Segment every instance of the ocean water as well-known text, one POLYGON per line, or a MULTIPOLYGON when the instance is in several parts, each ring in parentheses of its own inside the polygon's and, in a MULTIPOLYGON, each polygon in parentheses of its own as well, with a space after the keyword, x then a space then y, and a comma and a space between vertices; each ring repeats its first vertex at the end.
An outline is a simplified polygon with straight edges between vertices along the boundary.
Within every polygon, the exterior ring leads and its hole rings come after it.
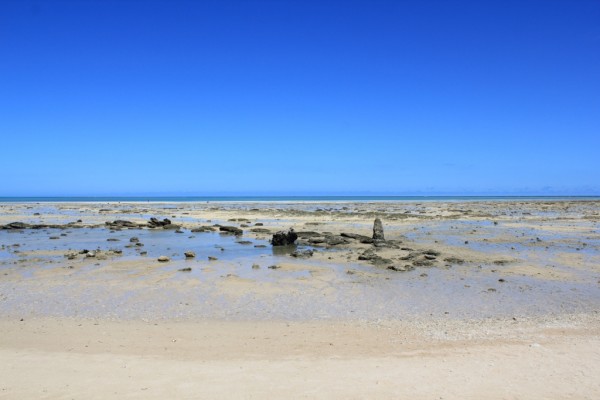
POLYGON ((386 201, 400 202, 405 201, 517 201, 521 200, 540 201, 565 200, 600 200, 600 196, 122 196, 80 197, 59 196, 55 197, 0 197, 0 203, 20 203, 27 202, 31 203, 54 202, 297 202, 363 202, 386 201))

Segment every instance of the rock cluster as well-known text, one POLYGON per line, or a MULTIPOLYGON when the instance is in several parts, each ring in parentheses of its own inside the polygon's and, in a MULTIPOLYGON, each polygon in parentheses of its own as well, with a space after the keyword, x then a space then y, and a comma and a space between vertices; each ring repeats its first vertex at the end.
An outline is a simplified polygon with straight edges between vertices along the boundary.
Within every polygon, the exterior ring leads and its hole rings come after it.
POLYGON ((156 228, 171 229, 176 230, 180 228, 180 226, 172 223, 168 218, 165 218, 161 221, 154 217, 152 217, 147 224, 148 227, 152 228, 156 228))

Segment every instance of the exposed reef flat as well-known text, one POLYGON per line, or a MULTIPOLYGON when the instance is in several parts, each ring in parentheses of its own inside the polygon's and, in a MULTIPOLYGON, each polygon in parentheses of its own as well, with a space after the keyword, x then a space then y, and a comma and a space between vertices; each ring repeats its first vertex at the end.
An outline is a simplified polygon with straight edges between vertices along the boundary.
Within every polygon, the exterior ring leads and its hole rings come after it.
MULTIPOLYGON (((165 394, 152 385, 153 370, 165 369, 180 398, 192 397, 193 389, 213 379, 212 397, 278 397, 285 392, 255 383, 270 376, 302 391, 301 379, 310 379, 325 397, 428 398, 459 398, 550 397, 595 398, 600 392, 598 380, 591 377, 600 365, 599 343, 600 319, 600 205, 598 201, 365 202, 121 203, 0 203, 0 352, 4 361, 0 375, 11 377, 5 391, 9 397, 34 398, 46 390, 50 398, 65 398, 70 374, 87 364, 89 371, 75 373, 72 388, 96 374, 109 374, 115 383, 113 393, 124 395, 135 389, 123 374, 110 368, 115 354, 134 368, 143 398, 161 398, 165 394), (69 366, 63 371, 39 371, 31 364, 42 365, 49 352, 69 366), (211 371, 220 371, 238 381, 233 390, 211 371), (181 362, 198 378, 186 387, 181 362), (233 371, 238 364, 253 371, 258 381, 233 371), (26 385, 27 372, 36 375, 35 385, 26 385), (456 386, 434 384, 439 375, 456 386), (149 364, 141 362, 147 354, 155 360, 149 364), (339 376, 326 373, 335 368, 339 376)), ((106 391, 97 398, 111 397, 106 391)))

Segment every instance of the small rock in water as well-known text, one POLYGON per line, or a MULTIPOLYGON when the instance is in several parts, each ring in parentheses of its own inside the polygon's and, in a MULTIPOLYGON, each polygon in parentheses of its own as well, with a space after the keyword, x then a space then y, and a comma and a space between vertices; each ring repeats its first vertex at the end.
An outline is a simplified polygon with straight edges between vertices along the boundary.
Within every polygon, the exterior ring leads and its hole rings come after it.
POLYGON ((170 261, 169 257, 165 256, 159 256, 157 260, 160 262, 166 262, 170 261))
POLYGON ((272 265, 267 268, 272 269, 277 269, 281 268, 280 266, 276 265, 272 265))
POLYGON ((252 269, 260 269, 260 265, 256 264, 253 264, 252 267, 252 269))
POLYGON ((208 260, 210 261, 214 261, 219 259, 217 257, 209 256, 208 255, 208 260))
POLYGON ((132 237, 128 240, 132 243, 137 243, 139 242, 139 238, 137 237, 132 237))
POLYGON ((195 252, 192 251, 188 251, 184 253, 185 257, 188 258, 192 258, 196 257, 196 256, 195 252))
POLYGON ((191 267, 188 267, 180 269, 177 271, 186 272, 191 272, 192 270, 192 268, 191 267))

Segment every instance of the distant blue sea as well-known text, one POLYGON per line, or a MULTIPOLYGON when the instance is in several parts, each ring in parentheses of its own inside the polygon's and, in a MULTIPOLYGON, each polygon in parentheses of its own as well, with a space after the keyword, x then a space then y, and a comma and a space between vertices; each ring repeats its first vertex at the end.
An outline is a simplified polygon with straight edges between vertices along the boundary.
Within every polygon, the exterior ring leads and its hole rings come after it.
POLYGON ((42 202, 294 202, 298 201, 303 202, 355 201, 359 202, 380 201, 498 201, 525 200, 600 200, 600 196, 104 196, 102 197, 0 197, 0 202, 11 203, 29 202, 33 203, 42 202))

